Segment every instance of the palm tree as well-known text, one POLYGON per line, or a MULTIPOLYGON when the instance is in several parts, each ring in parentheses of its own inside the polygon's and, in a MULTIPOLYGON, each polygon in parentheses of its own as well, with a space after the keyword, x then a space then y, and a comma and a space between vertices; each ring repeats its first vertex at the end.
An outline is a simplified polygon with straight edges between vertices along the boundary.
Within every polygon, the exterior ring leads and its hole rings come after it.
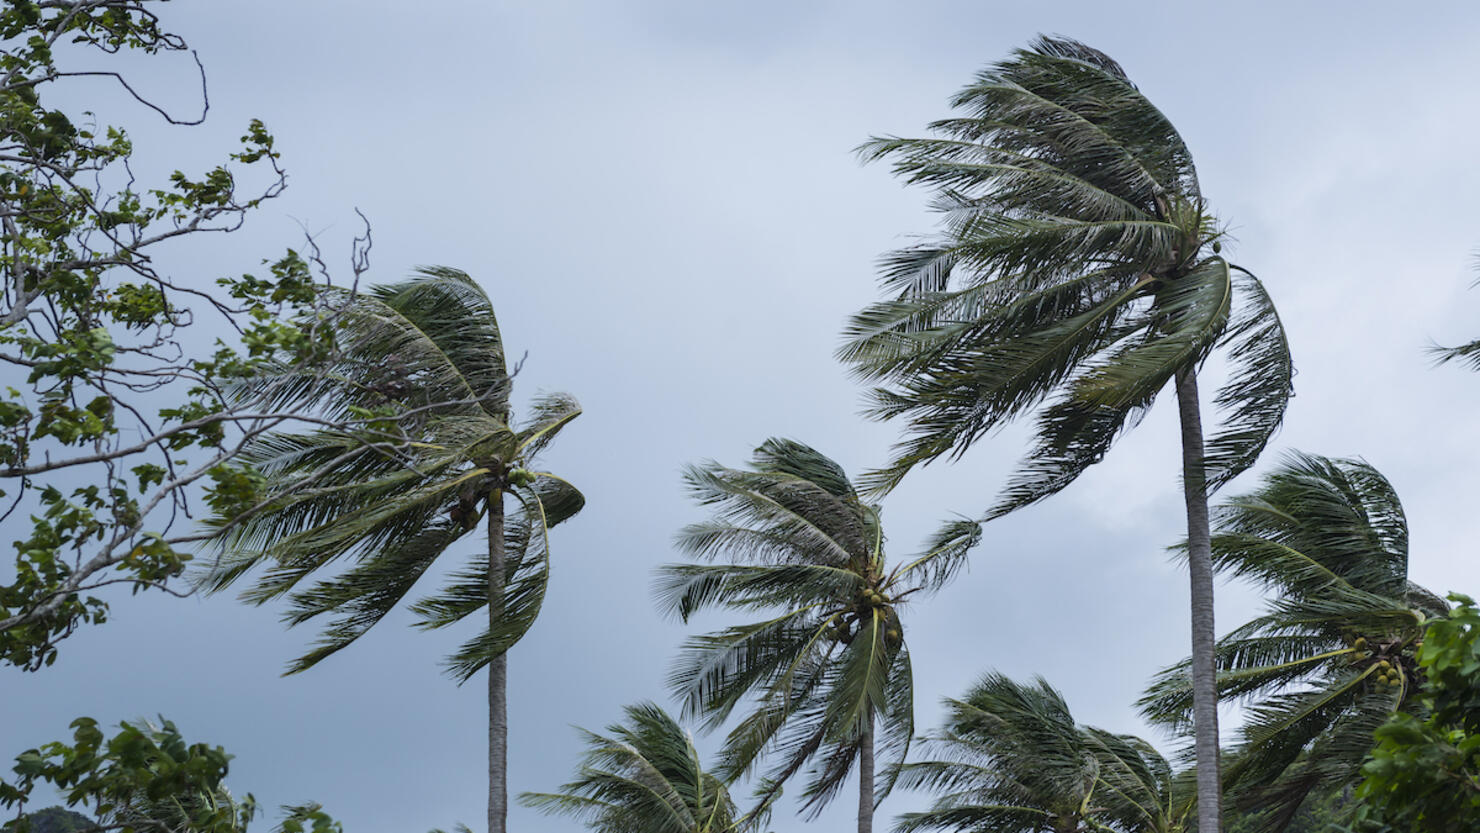
MULTIPOLYGON (((1274 595, 1264 613, 1218 641, 1216 652, 1220 694, 1247 702, 1250 710, 1226 778, 1241 804, 1267 811, 1258 830, 1284 830, 1309 795, 1323 796, 1357 780, 1362 761, 1373 745, 1372 732, 1394 712, 1418 710, 1416 649, 1426 620, 1447 615, 1447 603, 1408 579, 1408 532, 1401 505, 1389 481, 1364 461, 1292 453, 1253 493, 1230 500, 1218 510, 1212 553, 1217 570, 1253 580, 1274 595)), ((1187 661, 1161 672, 1140 704, 1144 714, 1154 721, 1185 728, 1191 707, 1187 661)))
POLYGON ((766 818, 765 806, 743 817, 729 794, 727 782, 704 769, 691 737, 670 715, 651 702, 625 707, 626 725, 608 726, 609 737, 585 731, 587 752, 574 780, 562 786, 559 793, 522 793, 520 803, 552 813, 576 816, 600 833, 734 833, 757 828, 766 818))
POLYGON ((946 700, 948 714, 943 731, 928 743, 933 758, 901 766, 901 784, 940 793, 930 810, 905 814, 896 828, 902 833, 930 830, 1005 833, 1088 833, 1095 831, 1134 833, 1182 833, 1192 813, 1189 787, 1154 748, 1141 739, 1076 724, 1060 694, 1039 677, 1026 686, 995 672, 984 677, 962 700, 946 700))
POLYGON ((863 502, 839 464, 800 442, 771 438, 755 451, 750 470, 729 469, 716 463, 688 467, 684 478, 698 502, 714 508, 714 519, 684 528, 676 544, 700 562, 664 567, 659 580, 658 593, 666 608, 685 619, 705 608, 717 606, 748 613, 765 611, 765 619, 687 641, 670 679, 688 715, 703 714, 709 729, 722 725, 737 705, 753 697, 758 707, 729 733, 719 769, 724 778, 740 777, 765 752, 779 756, 762 787, 762 800, 774 798, 784 783, 810 763, 803 808, 814 814, 840 790, 856 761, 859 773, 858 830, 869 833, 876 803, 889 790, 889 778, 875 787, 875 753, 903 758, 913 733, 913 687, 910 657, 899 613, 908 596, 941 588, 980 538, 980 525, 971 521, 948 522, 933 538, 926 553, 892 570, 886 565, 880 508, 863 502))
POLYGON ((1038 442, 988 518, 997 516, 1061 490, 1106 453, 1117 437, 1139 420, 1161 390, 1174 383, 1181 418, 1182 470, 1188 526, 1201 833, 1219 833, 1217 717, 1212 665, 1213 587, 1208 548, 1207 494, 1254 462, 1283 418, 1293 375, 1283 327, 1259 280, 1221 257, 1220 232, 1200 190, 1190 153, 1172 125, 1107 55, 1070 39, 1043 38, 980 75, 953 100, 962 115, 932 124, 933 138, 877 138, 860 149, 866 159, 892 158, 897 174, 935 189, 946 226, 938 238, 887 257, 882 281, 891 298, 864 309, 850 323, 840 355, 863 378, 885 385, 873 393, 872 416, 906 419, 908 434, 889 465, 866 481, 878 490, 890 489, 914 467, 947 455, 957 458, 979 439, 1013 418, 1037 412, 1038 442), (1213 401, 1228 412, 1224 429, 1204 444, 1197 380, 1198 367, 1218 347, 1232 373, 1213 401))
POLYGON ((440 556, 482 522, 487 532, 487 550, 454 574, 444 590, 412 606, 424 628, 444 628, 486 608, 489 625, 448 659, 449 672, 460 682, 489 667, 489 830, 502 833, 506 823, 506 652, 531 627, 543 600, 550 565, 545 531, 577 513, 585 501, 577 490, 552 474, 530 471, 531 460, 581 411, 572 397, 558 393, 537 398, 529 422, 515 427, 508 414, 511 379, 496 318, 488 297, 468 275, 449 268, 425 268, 408 281, 339 297, 338 353, 327 374, 287 369, 256 384, 272 387, 280 406, 363 427, 264 435, 245 456, 255 475, 265 478, 257 508, 241 516, 218 512, 220 558, 205 583, 219 591, 256 566, 266 569, 242 598, 258 605, 287 595, 286 621, 293 625, 333 615, 316 648, 294 662, 289 672, 303 671, 355 641, 397 605, 440 556), (301 588, 302 580, 342 559, 352 563, 332 577, 301 588))

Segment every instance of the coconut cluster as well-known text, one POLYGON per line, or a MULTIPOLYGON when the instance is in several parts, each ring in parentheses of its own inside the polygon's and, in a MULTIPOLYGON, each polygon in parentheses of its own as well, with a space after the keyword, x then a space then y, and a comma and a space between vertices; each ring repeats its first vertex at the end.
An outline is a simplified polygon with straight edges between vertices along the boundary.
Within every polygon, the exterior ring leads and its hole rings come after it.
POLYGON ((873 619, 875 609, 885 609, 883 634, 886 644, 891 648, 898 648, 902 643, 902 632, 898 618, 890 607, 890 599, 874 587, 865 587, 859 593, 852 607, 835 618, 824 630, 824 636, 832 641, 843 644, 850 644, 857 635, 860 623, 865 619, 873 619))
POLYGON ((1348 643, 1353 650, 1351 660, 1353 664, 1363 665, 1375 670, 1371 678, 1375 685, 1385 688, 1400 687, 1412 673, 1411 661, 1401 653, 1403 643, 1391 640, 1373 643, 1363 636, 1348 637, 1348 643))
POLYGON ((1402 682, 1402 670, 1386 660, 1381 660, 1376 664, 1377 672, 1374 678, 1378 684, 1384 687, 1396 687, 1402 682))

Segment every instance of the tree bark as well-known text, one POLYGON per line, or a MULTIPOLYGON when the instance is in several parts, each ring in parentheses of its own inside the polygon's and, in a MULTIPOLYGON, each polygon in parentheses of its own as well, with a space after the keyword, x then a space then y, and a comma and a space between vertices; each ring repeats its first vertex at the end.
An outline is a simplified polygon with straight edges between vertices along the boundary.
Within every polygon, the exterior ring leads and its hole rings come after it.
POLYGON ((1181 428, 1183 463, 1183 481, 1188 527, 1188 558, 1190 578, 1193 705, 1197 773, 1198 833, 1221 833, 1221 784, 1215 660, 1214 587, 1204 449, 1196 373, 1190 368, 1177 373, 1176 382, 1181 428))
POLYGON ((871 707, 867 713, 865 726, 859 749, 859 790, 858 813, 858 833, 872 833, 874 808, 874 786, 875 776, 873 714, 871 707))
MULTIPOLYGON (((507 785, 507 711, 506 670, 507 654, 500 654, 489 661, 488 693, 489 713, 488 736, 489 755, 488 766, 489 785, 487 813, 489 833, 506 833, 508 804, 507 785)), ((489 495, 487 521, 489 565, 488 580, 489 620, 491 628, 502 617, 505 574, 504 509, 502 489, 496 489, 489 495)))

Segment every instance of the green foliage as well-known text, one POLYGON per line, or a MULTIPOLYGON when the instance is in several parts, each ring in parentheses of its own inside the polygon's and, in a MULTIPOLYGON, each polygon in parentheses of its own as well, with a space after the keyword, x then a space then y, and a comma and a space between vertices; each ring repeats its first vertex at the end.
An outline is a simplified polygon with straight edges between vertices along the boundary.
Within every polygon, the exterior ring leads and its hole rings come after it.
POLYGON ((742 817, 731 798, 726 781, 704 769, 692 739, 672 717, 651 702, 625 708, 626 723, 608 727, 608 736, 583 731, 588 749, 575 779, 562 786, 560 793, 523 793, 520 802, 548 813, 568 815, 584 820, 589 829, 603 833, 735 833, 762 828, 767 818, 766 805, 742 817))
POLYGON ((1480 828, 1480 611, 1471 597, 1453 593, 1448 598, 1457 604, 1447 618, 1430 622, 1417 656, 1423 672, 1421 695, 1427 714, 1398 714, 1376 731, 1376 745, 1362 771, 1364 778, 1356 793, 1359 802, 1355 830, 1374 833, 1423 833, 1440 830, 1470 830, 1480 828))
POLYGON ((156 187, 142 185, 129 168, 133 145, 123 128, 95 124, 91 114, 52 108, 53 86, 70 82, 76 61, 89 71, 114 77, 120 91, 175 125, 182 122, 137 95, 120 74, 95 71, 90 51, 147 53, 187 51, 184 40, 164 30, 153 10, 160 0, 9 1, 0 9, 0 360, 21 372, 0 390, 0 478, 8 504, 1 517, 31 517, 29 536, 14 542, 16 571, 0 591, 0 661, 33 670, 56 660, 57 642, 84 624, 104 621, 106 603, 90 593, 111 583, 137 590, 163 586, 180 574, 191 555, 194 533, 174 526, 195 486, 229 468, 244 439, 284 419, 230 393, 269 361, 312 362, 331 346, 319 308, 317 282, 305 258, 292 251, 269 264, 270 277, 221 278, 214 293, 159 272, 156 259, 180 235, 232 230, 263 200, 276 196, 286 183, 271 134, 252 121, 229 160, 198 175, 177 171, 156 187), (205 338, 228 332, 204 358, 187 359, 205 338))
POLYGON ((901 766, 901 784, 938 794, 931 809, 903 815, 897 828, 902 833, 932 830, 971 832, 980 831, 1097 831, 1121 833, 1180 833, 1193 827, 1191 785, 1151 745, 1134 736, 1114 734, 1076 724, 1060 694, 1039 677, 1031 684, 1021 684, 995 673, 986 675, 962 700, 946 700, 946 726, 928 742, 928 758, 901 766))
MULTIPOLYGON (((290 625, 333 615, 316 648, 294 662, 291 671, 302 671, 357 639, 395 608, 440 555, 513 497, 503 528, 505 560, 495 624, 465 644, 447 663, 453 676, 464 681, 519 640, 538 616, 550 570, 547 529, 572 517, 585 503, 578 489, 550 473, 531 469, 537 456, 581 410, 566 393, 538 396, 528 422, 514 426, 509 415, 510 374, 493 305, 475 281, 461 271, 427 267, 408 281, 356 293, 332 291, 325 295, 338 327, 336 351, 323 369, 285 361, 241 385, 239 394, 322 418, 328 427, 302 433, 276 432, 258 436, 230 466, 213 470, 212 523, 220 530, 213 543, 223 554, 204 578, 209 589, 222 590, 256 567, 263 572, 242 598, 256 604, 287 596, 290 625), (336 563, 351 562, 341 574, 301 587, 304 580, 336 563)), ((485 553, 454 574, 446 589, 412 606, 424 628, 444 628, 490 606, 490 559, 485 553)))
MULTIPOLYGON (((1286 831, 1310 796, 1320 797, 1354 784, 1376 728, 1394 714, 1420 712, 1418 650, 1425 623, 1448 614, 1444 601, 1408 579, 1408 531, 1399 497, 1381 473, 1362 461, 1291 454, 1254 492, 1228 500, 1216 513, 1212 550, 1215 566, 1225 573, 1253 580, 1273 595, 1264 613, 1225 636, 1215 645, 1219 696, 1244 701, 1248 715, 1223 773, 1237 805, 1247 811, 1260 810, 1256 820, 1243 822, 1253 831, 1286 831)), ((1161 672, 1139 705, 1150 720, 1188 730, 1192 707, 1188 661, 1161 672)))
POLYGON ((1208 482, 1215 487, 1252 464, 1282 419, 1294 376, 1282 325, 1259 280, 1219 255, 1222 234, 1201 193, 1191 155, 1174 127, 1107 55, 1069 39, 1043 38, 982 73, 953 100, 960 115, 931 124, 931 138, 878 138, 859 149, 866 160, 890 159, 897 175, 933 190, 944 228, 936 238, 885 257, 881 282, 888 297, 853 316, 840 357, 862 378, 876 383, 870 413, 880 419, 905 419, 908 431, 889 465, 865 480, 873 489, 892 489, 913 467, 960 454, 994 429, 1019 416, 1037 414, 1038 442, 992 513, 1006 512, 1059 491, 1105 454, 1118 436, 1137 422, 1168 382, 1220 347, 1233 368, 1230 381, 1214 398, 1227 420, 1207 444, 1208 482))
MULTIPOLYGON (((875 723, 883 754, 903 760, 914 730, 912 665, 900 615, 907 598, 939 589, 955 574, 980 538, 980 525, 969 521, 950 522, 928 543, 926 553, 890 570, 886 562, 880 507, 864 502, 838 463, 799 442, 772 438, 756 450, 749 470, 730 469, 715 463, 689 467, 684 475, 694 499, 714 510, 714 519, 684 528, 677 545, 700 562, 664 567, 657 589, 664 608, 686 619, 702 609, 718 606, 765 618, 686 641, 669 681, 690 715, 705 715, 707 728, 720 726, 738 706, 753 697, 757 707, 729 733, 720 766, 722 777, 738 777, 767 752, 780 759, 769 771, 763 793, 773 794, 811 762, 803 805, 815 813, 841 789, 864 743, 875 744, 875 723)), ((886 778, 875 795, 880 799, 890 788, 886 778)))
MULTIPOLYGON (((1314 793, 1306 799, 1284 828, 1285 833, 1343 833, 1355 807, 1353 786, 1349 785, 1320 795, 1314 793)), ((1266 824, 1269 812, 1279 812, 1277 807, 1274 811, 1229 812, 1228 833, 1256 833, 1266 824)))
POLYGON ((24 823, 29 833, 78 833, 97 829, 97 823, 79 813, 57 806, 53 806, 29 813, 19 819, 0 826, 0 831, 7 833, 17 833, 24 823))
MULTIPOLYGON (((0 781, 0 806, 22 812, 4 828, 7 833, 42 833, 46 830, 115 830, 124 831, 179 830, 194 833, 245 833, 258 810, 250 794, 242 801, 233 800, 224 783, 231 757, 220 747, 187 742, 173 724, 126 723, 109 739, 90 717, 73 721, 73 742, 56 741, 17 755, 10 780, 0 781), (26 815, 23 810, 34 789, 47 784, 63 796, 68 807, 89 807, 99 821, 77 826, 78 814, 61 811, 60 821, 71 826, 56 827, 59 813, 47 811, 26 815)), ((273 829, 279 833, 341 833, 341 826, 315 805, 282 808, 286 817, 273 829)))

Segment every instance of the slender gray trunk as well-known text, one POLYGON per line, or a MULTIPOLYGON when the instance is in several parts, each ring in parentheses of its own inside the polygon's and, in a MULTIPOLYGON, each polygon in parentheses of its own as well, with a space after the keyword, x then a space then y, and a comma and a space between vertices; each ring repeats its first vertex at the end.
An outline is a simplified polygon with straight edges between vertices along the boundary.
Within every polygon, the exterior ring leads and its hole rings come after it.
POLYGON ((1204 450, 1196 374, 1190 367, 1177 375, 1176 385, 1181 425, 1183 460, 1183 480, 1188 526, 1188 556, 1191 596, 1192 674, 1196 761, 1197 767, 1198 833, 1221 833, 1221 786, 1215 662, 1214 588, 1204 450))
MULTIPOLYGON (((489 752, 488 768, 489 782, 487 815, 489 833, 506 833, 508 804, 507 787, 507 727, 506 670, 507 654, 500 654, 489 662, 488 692, 489 712, 488 738, 489 752)), ((496 489, 489 496, 487 522, 489 564, 488 581, 489 619, 491 628, 502 616, 505 573, 504 511, 502 489, 496 489)))
POLYGON ((872 833, 874 808, 874 786, 875 776, 873 715, 871 707, 866 714, 866 723, 859 750, 859 790, 858 813, 858 833, 872 833))

